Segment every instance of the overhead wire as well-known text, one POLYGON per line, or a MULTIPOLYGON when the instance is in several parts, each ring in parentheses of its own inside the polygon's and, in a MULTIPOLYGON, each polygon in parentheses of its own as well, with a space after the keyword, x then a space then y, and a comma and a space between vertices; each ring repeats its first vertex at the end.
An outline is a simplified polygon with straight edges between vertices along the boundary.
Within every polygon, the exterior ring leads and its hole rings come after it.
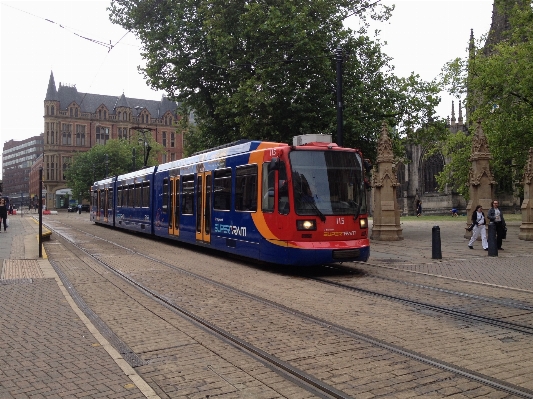
MULTIPOLYGON (((124 35, 117 41, 113 45, 110 39, 109 44, 102 41, 85 36, 76 32, 74 29, 45 17, 40 16, 13 6, 3 2, 1 4, 9 7, 21 12, 50 23, 56 25, 60 28, 65 30, 79 37, 80 38, 102 46, 108 49, 107 53, 109 54, 111 50, 119 44, 126 35, 131 32, 126 31, 124 35)), ((107 59, 107 55, 106 55, 91 82, 88 88, 92 87, 94 81, 100 72, 107 59)), ((85 98, 88 93, 86 92, 83 97, 79 105, 81 106, 85 98)))

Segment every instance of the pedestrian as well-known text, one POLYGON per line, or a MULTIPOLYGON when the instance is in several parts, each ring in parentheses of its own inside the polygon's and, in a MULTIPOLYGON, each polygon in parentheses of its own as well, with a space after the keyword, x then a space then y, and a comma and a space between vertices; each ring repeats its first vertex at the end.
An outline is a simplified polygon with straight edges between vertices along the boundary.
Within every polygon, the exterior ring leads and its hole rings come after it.
POLYGON ((416 212, 417 216, 417 217, 421 216, 422 212, 422 203, 419 199, 417 202, 416 212))
POLYGON ((9 215, 13 215, 13 206, 11 203, 9 206, 9 215))
POLYGON ((457 209, 456 208, 452 208, 451 211, 452 217, 458 217, 457 209))
POLYGON ((1 197, 2 194, 0 192, 0 230, 1 232, 2 223, 4 227, 4 232, 6 231, 7 227, 7 217, 8 205, 8 201, 5 197, 1 197))
POLYGON ((499 208, 499 200, 493 200, 491 204, 491 208, 488 212, 488 219, 495 224, 496 229, 496 233, 497 245, 498 250, 504 250, 502 247, 502 241, 506 232, 506 224, 502 212, 499 208))
POLYGON ((481 234, 482 243, 482 247, 484 250, 488 250, 488 244, 486 232, 486 221, 482 206, 478 205, 472 215, 471 219, 474 226, 473 229, 473 233, 468 245, 469 249, 473 249, 473 244, 478 238, 481 234))

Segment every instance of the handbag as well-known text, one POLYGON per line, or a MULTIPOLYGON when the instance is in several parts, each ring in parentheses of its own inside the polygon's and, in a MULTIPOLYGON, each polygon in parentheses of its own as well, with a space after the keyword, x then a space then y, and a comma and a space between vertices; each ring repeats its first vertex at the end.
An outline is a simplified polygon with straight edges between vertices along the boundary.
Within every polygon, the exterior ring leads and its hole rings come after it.
POLYGON ((505 226, 503 229, 502 237, 501 237, 502 239, 506 239, 507 229, 505 226))
POLYGON ((473 223, 469 225, 467 229, 467 231, 472 231, 475 225, 474 223, 473 223))
POLYGON ((6 227, 9 227, 10 222, 9 224, 9 218, 6 218, 6 227))

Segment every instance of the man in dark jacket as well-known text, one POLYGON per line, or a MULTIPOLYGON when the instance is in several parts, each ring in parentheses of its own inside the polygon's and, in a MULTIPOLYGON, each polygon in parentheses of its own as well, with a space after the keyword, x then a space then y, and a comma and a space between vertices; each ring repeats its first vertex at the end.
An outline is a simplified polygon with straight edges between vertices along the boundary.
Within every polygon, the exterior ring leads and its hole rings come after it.
POLYGON ((9 201, 6 197, 2 197, 0 192, 0 230, 1 232, 2 222, 4 227, 4 232, 6 231, 7 227, 7 214, 9 205, 9 201))
POLYGON ((505 233, 506 225, 503 214, 499 208, 499 201, 495 200, 491 203, 491 208, 488 212, 487 216, 490 221, 495 223, 496 230, 497 246, 498 250, 503 250, 502 245, 502 241, 504 233, 505 233))

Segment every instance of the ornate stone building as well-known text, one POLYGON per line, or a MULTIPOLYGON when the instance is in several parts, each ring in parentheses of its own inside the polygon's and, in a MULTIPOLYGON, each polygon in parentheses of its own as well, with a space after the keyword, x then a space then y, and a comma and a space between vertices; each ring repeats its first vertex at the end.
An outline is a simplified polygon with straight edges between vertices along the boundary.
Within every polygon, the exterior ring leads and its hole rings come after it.
MULTIPOLYGON (((397 163, 395 168, 399 185, 396 192, 400 210, 403 215, 415 215, 415 205, 418 200, 422 201, 423 213, 447 214, 454 206, 463 214, 466 210, 466 201, 462 196, 447 188, 443 192, 439 192, 435 176, 443 170, 447 161, 441 154, 435 154, 428 158, 422 145, 410 145, 406 149, 407 164, 397 163)), ((485 54, 489 54, 493 46, 502 40, 504 31, 509 28, 509 19, 504 9, 500 9, 494 2, 493 7, 491 26, 484 46, 482 50, 485 54)), ((520 200, 517 193, 513 193, 513 179, 508 179, 496 183, 495 193, 502 207, 508 212, 520 209, 520 200)), ((458 109, 458 116, 456 120, 455 106, 452 101, 451 118, 448 118, 448 128, 453 134, 462 131, 468 134, 474 125, 468 120, 467 115, 472 115, 472 109, 466 111, 463 119, 463 107, 459 100, 458 109)), ((471 30, 469 49, 470 59, 475 55, 474 34, 471 30)), ((506 3, 506 8, 515 4, 527 4, 528 0, 510 0, 506 3)), ((475 96, 475 93, 468 93, 469 96, 475 96)))
POLYGON ((46 204, 49 209, 68 207, 65 199, 74 197, 67 186, 64 175, 74 153, 88 150, 96 145, 103 145, 110 139, 128 139, 136 133, 134 127, 141 128, 157 142, 164 146, 164 152, 157 160, 161 163, 183 158, 183 139, 181 134, 176 133, 175 125, 179 118, 177 111, 177 104, 164 97, 159 101, 130 98, 123 95, 117 96, 77 92, 75 85, 60 85, 57 90, 53 74, 51 72, 44 102, 44 141, 43 172, 43 185, 46 192, 46 204))
MULTIPOLYGON (((424 213, 432 213, 441 214, 449 212, 454 207, 464 211, 466 207, 466 202, 462 196, 450 189, 439 191, 435 175, 443 171, 446 161, 441 154, 436 153, 426 158, 426 151, 422 145, 408 145, 406 149, 406 158, 410 161, 405 164, 400 162, 395 165, 396 177, 399 185, 396 190, 396 194, 400 212, 404 215, 414 215, 417 201, 422 201, 422 208, 424 213)), ((461 102, 459 100, 458 113, 458 118, 456 118, 454 101, 452 104, 451 118, 448 118, 448 128, 453 134, 460 131, 467 132, 468 128, 464 121, 461 102)))

